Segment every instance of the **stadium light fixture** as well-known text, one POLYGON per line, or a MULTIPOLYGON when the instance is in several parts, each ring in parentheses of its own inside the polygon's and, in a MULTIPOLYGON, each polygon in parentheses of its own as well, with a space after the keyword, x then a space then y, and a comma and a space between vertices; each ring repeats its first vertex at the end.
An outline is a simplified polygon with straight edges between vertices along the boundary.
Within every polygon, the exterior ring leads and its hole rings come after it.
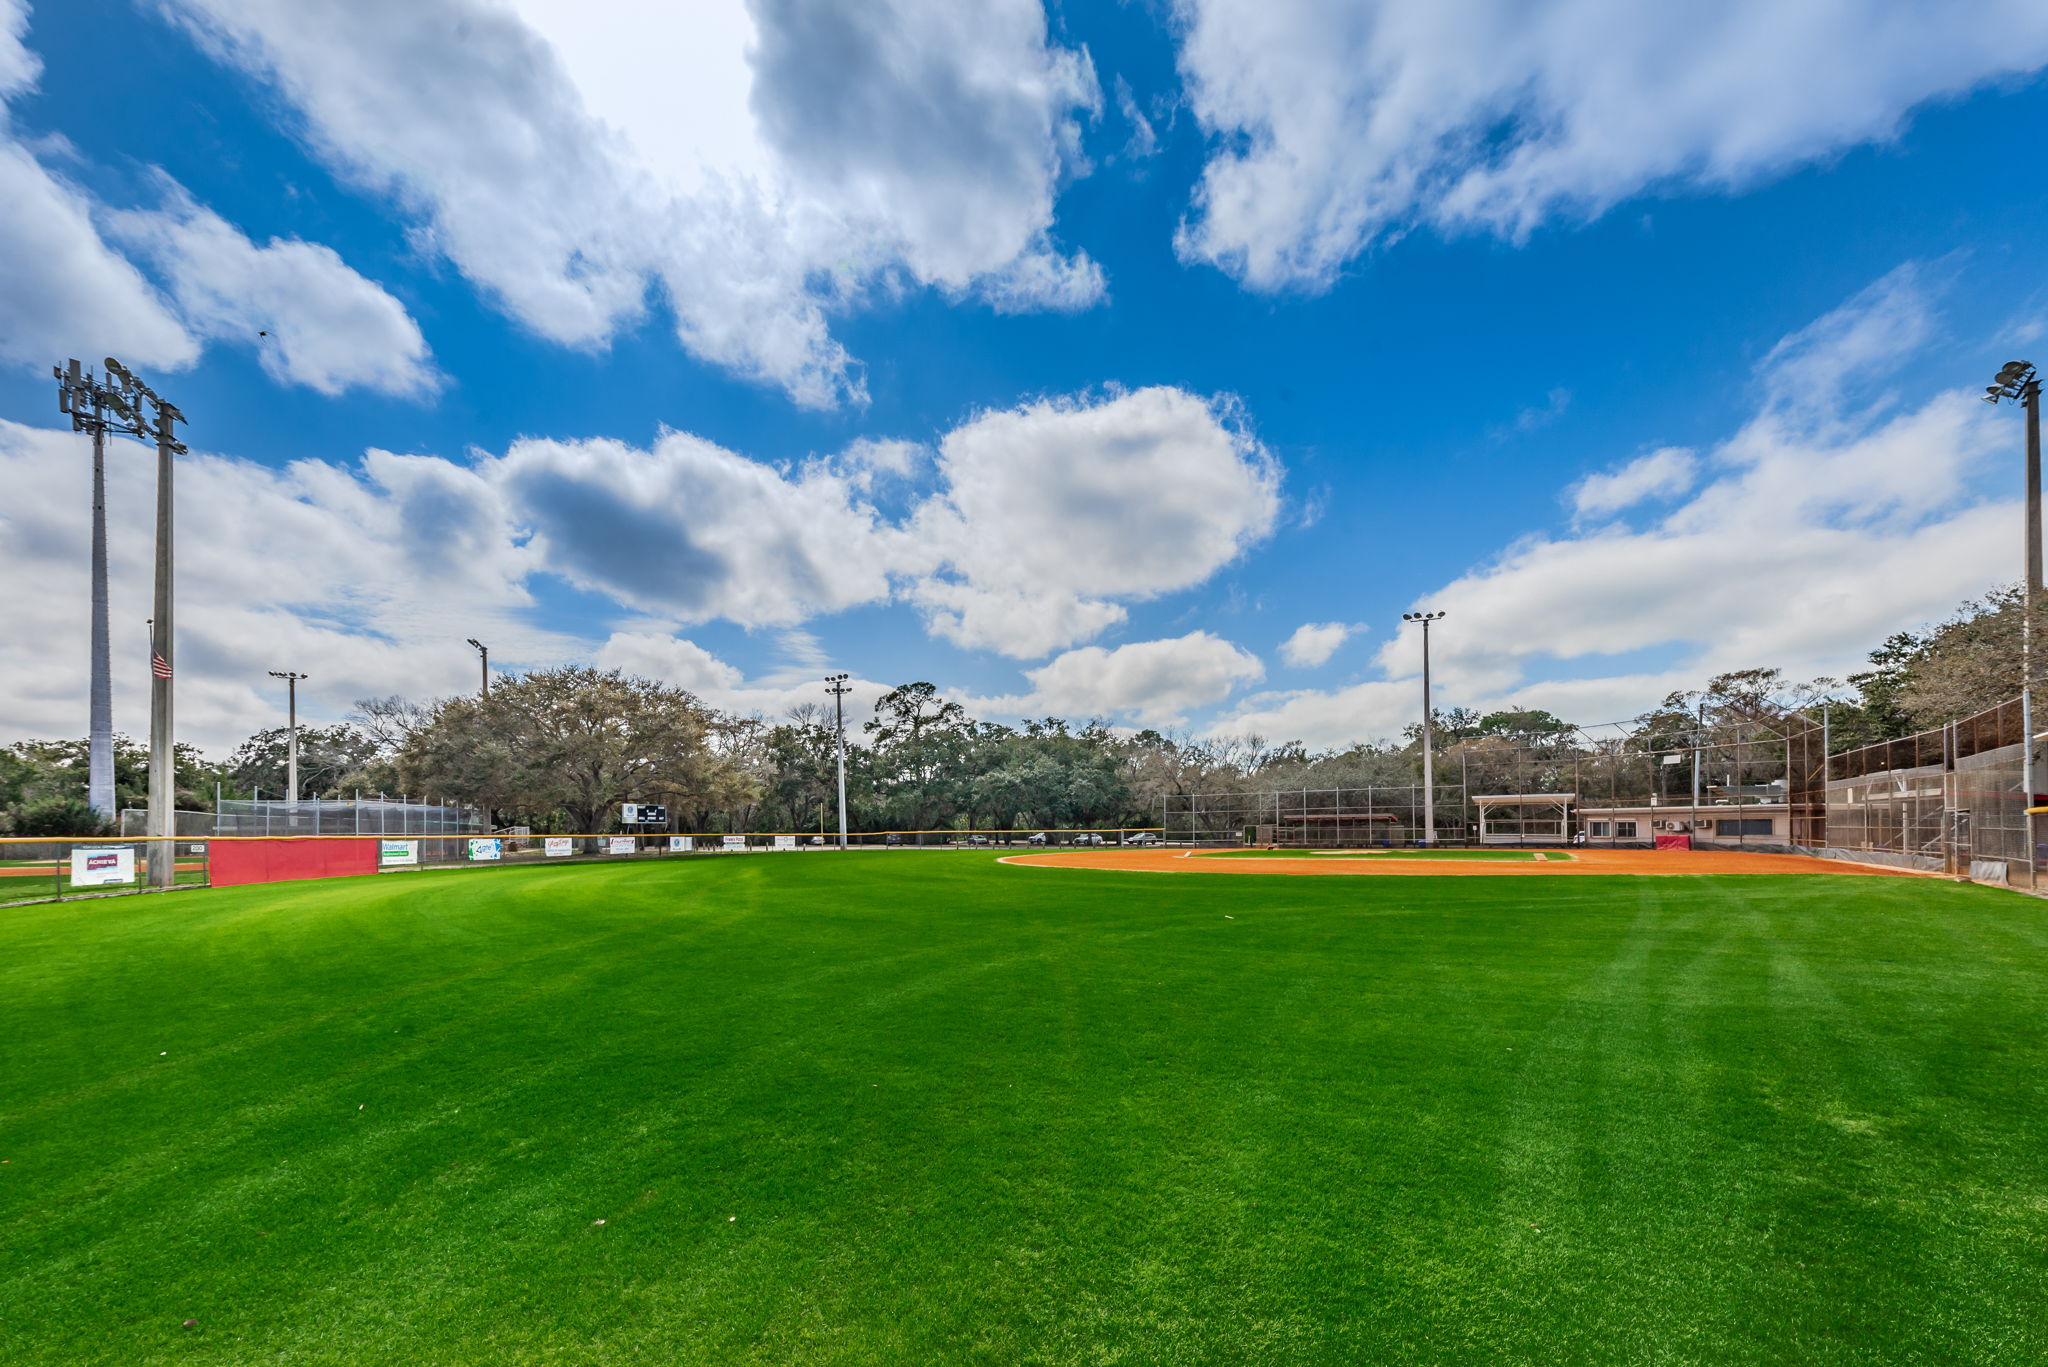
POLYGON ((2029 361, 2013 360, 2001 367, 1983 396, 1987 403, 2018 402, 2025 412, 2025 573, 2022 604, 2022 731, 2027 738, 2023 752, 2024 783, 2028 793, 2027 842, 2031 886, 2038 879, 2037 848, 2033 809, 2041 804, 2034 748, 2034 725, 2031 698, 2034 679, 2033 640, 2036 600, 2043 587, 2040 411, 2041 383, 2038 371, 2029 361))
POLYGON ((827 692, 834 697, 837 775, 838 821, 839 847, 845 849, 848 844, 848 826, 846 804, 846 756, 843 705, 844 696, 851 691, 847 682, 849 675, 844 672, 826 677, 827 692))
POLYGON ((487 647, 475 638, 467 638, 467 644, 474 648, 479 654, 481 663, 481 691, 483 698, 488 699, 490 691, 490 678, 488 661, 489 651, 487 647))
POLYGON ((286 681, 288 688, 288 767, 287 780, 288 800, 295 805, 299 801, 298 770, 298 741, 296 717, 296 682, 309 677, 304 673, 270 670, 269 675, 286 681))
POLYGON ((1445 617, 1444 611, 1403 613, 1403 622, 1421 624, 1423 635, 1423 728, 1424 846, 1433 846, 1435 834, 1435 810, 1433 776, 1433 727, 1430 662, 1430 628, 1432 623, 1445 617))

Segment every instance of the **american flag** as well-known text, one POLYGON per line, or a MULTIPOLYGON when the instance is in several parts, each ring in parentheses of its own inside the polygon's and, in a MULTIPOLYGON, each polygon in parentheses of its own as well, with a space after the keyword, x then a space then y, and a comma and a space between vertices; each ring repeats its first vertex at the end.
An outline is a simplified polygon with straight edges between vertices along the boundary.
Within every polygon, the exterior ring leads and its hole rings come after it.
POLYGON ((168 680, 172 678, 173 673, 171 665, 160 652, 153 652, 151 660, 152 672, 156 678, 168 680))

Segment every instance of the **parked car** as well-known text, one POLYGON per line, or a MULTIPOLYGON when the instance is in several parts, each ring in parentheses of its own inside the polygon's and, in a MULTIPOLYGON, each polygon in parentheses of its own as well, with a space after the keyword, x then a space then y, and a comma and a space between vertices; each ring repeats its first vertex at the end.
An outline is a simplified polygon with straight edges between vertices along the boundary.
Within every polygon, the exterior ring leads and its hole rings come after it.
POLYGON ((1155 845, 1161 843, 1157 833, 1146 831, 1141 831, 1130 836, 1127 843, 1131 845, 1155 845))
POLYGON ((971 834, 966 839, 965 843, 970 846, 988 846, 992 843, 987 836, 976 834, 971 834))
POLYGON ((1052 843, 1047 832, 1039 832, 1029 836, 1025 843, 1034 846, 1045 846, 1052 843))
POLYGON ((1072 839, 1072 843, 1077 846, 1099 846, 1105 843, 1104 839, 1101 835, 1090 832, 1083 832, 1075 835, 1072 839))
POLYGON ((885 846, 894 847, 899 847, 903 845, 903 841, 900 835, 891 833, 885 836, 885 846))

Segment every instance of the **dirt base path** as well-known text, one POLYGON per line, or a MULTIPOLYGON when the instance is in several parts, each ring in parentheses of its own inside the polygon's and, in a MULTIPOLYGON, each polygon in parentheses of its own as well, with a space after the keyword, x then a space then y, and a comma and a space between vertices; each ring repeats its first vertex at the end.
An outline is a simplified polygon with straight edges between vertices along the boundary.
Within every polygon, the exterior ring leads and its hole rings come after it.
POLYGON ((1586 874, 1677 875, 1762 874, 1819 874, 1914 877, 1938 876, 1913 870, 1796 855, 1720 851, 1580 849, 1548 852, 1549 858, 1528 861, 1442 860, 1320 856, 1248 858, 1205 857, 1200 850, 1124 850, 1057 852, 1008 856, 999 862, 1024 866, 1164 873, 1335 876, 1549 876, 1586 874))

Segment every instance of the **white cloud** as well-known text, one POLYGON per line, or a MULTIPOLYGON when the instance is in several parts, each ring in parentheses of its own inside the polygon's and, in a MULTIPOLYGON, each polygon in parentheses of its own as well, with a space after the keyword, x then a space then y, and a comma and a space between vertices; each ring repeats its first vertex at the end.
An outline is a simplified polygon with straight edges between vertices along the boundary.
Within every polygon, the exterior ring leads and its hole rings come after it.
MULTIPOLYGON (((265 671, 296 668, 312 676, 299 695, 306 716, 342 716, 357 698, 397 692, 426 697, 474 687, 475 664, 462 640, 479 635, 506 663, 572 657, 577 643, 527 624, 524 580, 535 562, 504 523, 500 500, 470 472, 442 461, 371 452, 356 471, 311 461, 276 469, 199 452, 180 460, 178 475, 178 711, 180 737, 219 753, 283 714, 265 671)), ((90 460, 84 437, 0 421, 0 581, 36 588, 0 599, 0 676, 8 680, 3 728, 9 737, 83 735, 86 691, 90 460)), ((146 732, 148 671, 144 621, 150 614, 154 483, 147 449, 119 440, 109 447, 110 595, 117 728, 146 732)))
POLYGON ((396 395, 420 395, 439 386, 421 330, 397 299, 350 268, 328 246, 275 238, 261 248, 214 212, 195 203, 180 187, 168 184, 165 209, 108 213, 109 234, 150 256, 168 279, 169 289, 187 326, 198 334, 255 348, 267 373, 280 382, 302 384, 330 397, 358 387, 396 395))
POLYGON ((1247 651, 1203 630, 1175 638, 1133 643, 1111 648, 1093 646, 1067 651, 1038 668, 1024 671, 1031 690, 1019 695, 969 700, 968 707, 977 713, 1010 716, 1058 715, 1073 718, 1126 717, 1145 725, 1166 726, 1182 724, 1190 711, 1217 703, 1242 684, 1263 678, 1263 665, 1247 651))
POLYGON ((0 101, 33 87, 40 72, 40 63, 21 40, 28 26, 28 10, 23 0, 0 0, 0 101))
MULTIPOLYGON (((2013 503, 1987 495, 1983 479, 2014 440, 2009 423, 1964 392, 1936 393, 1913 406, 1884 389, 1846 406, 1839 396, 1869 391, 1926 333, 1871 327, 1872 321, 1932 316, 1918 275, 1899 271, 1775 349, 1759 378, 1764 401, 1755 416, 1698 461, 1705 482, 1651 525, 1531 535, 1417 602, 1447 613, 1432 634, 1438 705, 1546 707, 1577 720, 1610 720, 1640 712, 1673 687, 1695 686, 1716 670, 1775 665, 1796 676, 1851 673, 1875 644, 1901 627, 1937 618, 1958 601, 2015 576, 2018 515, 2013 503), (1650 650, 1670 656, 1667 667, 1606 672, 1605 661, 1650 650)), ((1378 652, 1384 678, 1341 690, 1255 696, 1216 727, 1334 745, 1394 732, 1419 712, 1420 638, 1409 628, 1378 652)))
POLYGON ((656 679, 706 697, 739 687, 744 679, 742 672, 689 640, 669 635, 641 632, 618 632, 609 637, 596 653, 593 663, 600 669, 619 669, 630 675, 656 679))
POLYGON ((1060 181, 1081 169, 1076 118, 1100 104, 1087 54, 1051 44, 1037 0, 959 7, 940 0, 902 0, 852 7, 811 0, 725 0, 666 11, 633 4, 522 0, 514 7, 474 0, 162 0, 221 59, 273 83, 299 114, 310 146, 346 177, 401 206, 416 222, 420 245, 448 259, 501 307, 545 338, 596 346, 637 319, 658 284, 683 344, 700 357, 820 407, 865 394, 850 357, 829 334, 826 311, 905 284, 984 296, 1001 307, 1080 307, 1101 295, 1101 272, 1083 255, 1063 256, 1049 242, 1060 181))
POLYGON ((1121 601, 1146 599, 1201 583, 1271 531, 1279 509, 1279 469, 1227 405, 1156 386, 1102 400, 1052 399, 979 416, 945 435, 938 447, 939 493, 918 512, 910 528, 930 567, 913 592, 935 632, 959 644, 1029 658, 1074 643, 1125 619, 1121 601))
MULTIPOLYGON (((329 396, 357 386, 404 394, 424 392, 435 383, 420 330, 396 299, 346 266, 329 247, 276 239, 261 248, 164 177, 166 207, 122 212, 101 204, 50 168, 48 161, 70 154, 63 140, 23 141, 0 106, 0 358, 40 367, 66 355, 92 361, 112 350, 130 364, 175 371, 197 361, 203 339, 219 338, 258 348, 265 369, 280 382, 303 383, 329 396), (168 300, 108 239, 145 252, 168 279, 168 300)), ((34 87, 40 64, 21 41, 27 10, 15 0, 0 0, 0 101, 34 87)))
MULTIPOLYGON (((686 689, 707 703, 730 713, 779 721, 804 702, 825 708, 831 700, 824 691, 823 675, 831 669, 829 658, 805 660, 803 668, 778 669, 755 679, 686 638, 659 631, 617 631, 599 646, 592 660, 597 667, 653 679, 686 689)), ((875 701, 894 685, 850 677, 845 705, 849 743, 857 743, 861 725, 872 713, 875 701)))
MULTIPOLYGON (((863 479, 880 469, 915 469, 914 448, 886 442, 784 468, 755 461, 688 434, 667 431, 647 450, 612 441, 519 440, 503 453, 460 461, 371 450, 354 466, 306 460, 278 469, 200 452, 179 462, 180 734, 213 748, 229 745, 271 716, 264 671, 289 667, 309 672, 308 716, 339 715, 357 697, 397 692, 423 697, 469 687, 471 664, 460 642, 478 635, 508 668, 592 658, 680 682, 722 706, 776 715, 813 694, 830 657, 799 623, 846 608, 957 592, 973 600, 965 611, 1007 610, 991 632, 1030 631, 1056 648, 1121 620, 1120 600, 1152 596, 1208 577, 1272 511, 1246 513, 1277 479, 1265 454, 1200 401, 1174 391, 1045 403, 977 418, 940 441, 935 486, 911 496, 901 517, 885 517, 865 500, 863 479), (784 665, 749 679, 678 634, 713 618, 780 631, 784 665), (531 627, 530 578, 552 574, 617 606, 592 620, 589 638, 531 627), (1195 500, 1105 518, 1087 496, 1142 493, 1144 472, 1163 468, 1230 495, 1205 512, 1195 500), (1065 537, 1080 570, 1058 566, 1059 547, 1031 544, 1040 534, 1065 537), (1030 498, 1034 473, 1057 490, 1052 509, 1030 498), (1109 469, 1076 473, 1074 447, 1109 469), (1063 531, 1058 499, 1079 499, 1063 531), (1079 536, 1106 538, 1108 544, 1073 550, 1079 536)), ((69 733, 83 692, 87 463, 73 434, 0 423, 0 582, 38 587, 0 601, 0 676, 10 680, 10 708, 0 725, 15 735, 69 733)), ((111 505, 117 641, 147 615, 149 541, 122 531, 151 525, 144 465, 141 448, 116 443, 111 505)), ((1102 705, 1151 709, 1132 689, 1148 653, 1108 652, 1102 705)), ((1171 697, 1191 696, 1235 647, 1182 645, 1195 672, 1171 697)), ((133 726, 144 675, 123 665, 120 706, 133 726)), ((1045 686, 1073 696, 1083 656, 1048 674, 1045 686)))
POLYGON ((578 442, 526 439, 478 467, 480 476, 503 496, 551 569, 583 589, 605 593, 630 606, 691 623, 723 618, 751 626, 781 626, 890 596, 892 572, 902 561, 902 534, 883 523, 848 477, 817 461, 788 472, 742 456, 687 433, 667 432, 645 451, 606 438, 578 442))
POLYGON ((1581 517, 1607 516, 1651 499, 1669 499, 1686 493, 1693 485, 1698 475, 1698 462, 1690 450, 1667 446, 1611 469, 1585 477, 1571 491, 1573 506, 1581 517))
POLYGON ((931 489, 899 521, 886 518, 867 500, 876 475, 917 470, 924 453, 908 443, 861 441, 839 456, 783 470, 684 433, 667 432, 646 452, 614 441, 524 440, 478 467, 553 569, 579 586, 686 625, 721 617, 750 627, 794 625, 813 616, 906 595, 924 611, 934 632, 958 643, 1029 659, 1086 639, 1126 620, 1124 605, 1202 583, 1270 529, 1278 508, 1278 469, 1221 404, 1163 387, 1096 399, 1050 399, 976 416, 939 439, 931 489))
POLYGON ((1280 647, 1281 656, 1286 663, 1298 667, 1316 667, 1326 663, 1357 629, 1354 625, 1342 623, 1304 623, 1295 630, 1280 647))
MULTIPOLYGON (((199 350, 140 272, 102 241, 93 222, 93 201, 46 166, 18 137, 4 104, 0 103, 0 359, 40 367, 69 355, 94 362, 111 348, 133 364, 174 367, 190 364, 199 350)), ((27 27, 27 8, 16 0, 0 0, 0 102, 33 89, 40 72, 40 62, 21 42, 27 27)))
POLYGON ((1216 141, 1178 244, 1186 256, 1215 263, 1255 288, 1326 287, 1360 251, 1418 225, 1522 236, 1549 219, 1586 220, 1645 190, 1737 188, 1849 147, 1893 137, 1915 106, 2048 63, 2048 10, 2033 0, 1988 0, 1962 22, 1953 6, 1873 0, 1735 0, 1715 6, 1617 5, 1605 1, 1391 0, 1368 6, 1315 0, 1179 0, 1180 64, 1194 115, 1216 141))

